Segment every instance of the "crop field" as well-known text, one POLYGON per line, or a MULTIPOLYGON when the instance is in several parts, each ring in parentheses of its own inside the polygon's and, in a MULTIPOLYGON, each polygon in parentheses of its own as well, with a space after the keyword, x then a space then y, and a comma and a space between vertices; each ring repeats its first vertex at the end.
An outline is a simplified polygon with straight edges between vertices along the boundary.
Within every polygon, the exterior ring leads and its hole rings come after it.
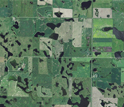
POLYGON ((124 0, 0 0, 0 107, 124 107, 124 0))

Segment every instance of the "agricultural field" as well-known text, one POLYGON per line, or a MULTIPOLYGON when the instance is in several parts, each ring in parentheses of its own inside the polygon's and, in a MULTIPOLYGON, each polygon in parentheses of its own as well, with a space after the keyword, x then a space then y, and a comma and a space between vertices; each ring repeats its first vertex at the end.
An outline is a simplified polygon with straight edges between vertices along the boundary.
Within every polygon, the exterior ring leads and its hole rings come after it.
POLYGON ((0 0, 0 107, 124 107, 124 0, 0 0))

